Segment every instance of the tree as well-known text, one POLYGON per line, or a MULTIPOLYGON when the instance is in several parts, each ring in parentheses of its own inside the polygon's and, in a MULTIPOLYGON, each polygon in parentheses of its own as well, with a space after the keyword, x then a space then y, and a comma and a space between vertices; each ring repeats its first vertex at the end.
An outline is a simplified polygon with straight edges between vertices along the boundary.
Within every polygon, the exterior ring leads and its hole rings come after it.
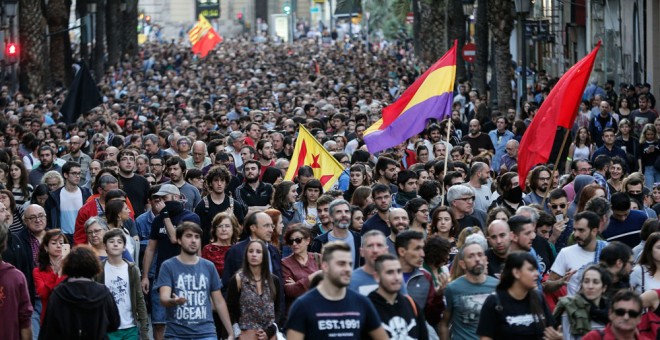
POLYGON ((121 57, 121 49, 120 44, 122 29, 121 31, 120 16, 120 10, 119 1, 108 1, 106 5, 106 29, 107 51, 108 58, 107 63, 108 66, 117 66, 118 63, 121 57))
POLYGON ((101 80, 105 71, 104 67, 105 49, 105 36, 106 24, 105 15, 106 1, 104 0, 97 0, 96 4, 97 8, 97 13, 93 16, 95 32, 95 39, 93 51, 93 72, 95 79, 97 82, 101 80))
POLYGON ((501 112, 506 112, 507 109, 514 107, 511 83, 513 70, 512 69, 512 58, 510 53, 509 42, 514 25, 515 13, 514 3, 509 0, 490 0, 488 4, 488 20, 493 37, 492 41, 495 46, 495 71, 497 75, 497 89, 498 107, 501 112))
POLYGON ((479 92, 483 94, 487 93, 487 74, 489 54, 489 40, 488 19, 487 12, 488 0, 477 0, 477 6, 475 26, 475 35, 476 55, 474 67, 473 85, 479 92))
POLYGON ((122 49, 123 58, 127 57, 130 58, 136 57, 138 53, 138 39, 137 35, 138 17, 138 1, 127 0, 126 3, 126 12, 122 13, 122 25, 123 31, 121 35, 123 44, 122 49))
POLYGON ((417 0, 418 6, 413 6, 414 21, 418 23, 414 27, 414 36, 418 43, 418 50, 415 51, 421 61, 430 66, 440 58, 448 50, 447 31, 445 13, 447 9, 447 0, 417 0), (416 33, 415 27, 417 27, 416 33))
POLYGON ((450 0, 447 7, 448 17, 448 26, 450 43, 457 39, 457 45, 456 78, 460 80, 465 79, 467 74, 465 66, 465 62, 462 58, 463 48, 466 42, 466 22, 463 10, 462 0, 450 0))
POLYGON ((46 17, 50 34, 50 70, 51 82, 54 84, 60 84, 66 87, 72 82, 72 55, 70 38, 68 28, 68 19, 72 3, 71 0, 49 0, 46 9, 46 17))
POLYGON ((28 95, 34 96, 44 92, 47 78, 47 63, 46 58, 48 54, 46 40, 46 20, 43 14, 45 8, 42 8, 42 1, 38 0, 21 0, 19 4, 19 39, 21 48, 20 57, 20 83, 21 91, 28 95))

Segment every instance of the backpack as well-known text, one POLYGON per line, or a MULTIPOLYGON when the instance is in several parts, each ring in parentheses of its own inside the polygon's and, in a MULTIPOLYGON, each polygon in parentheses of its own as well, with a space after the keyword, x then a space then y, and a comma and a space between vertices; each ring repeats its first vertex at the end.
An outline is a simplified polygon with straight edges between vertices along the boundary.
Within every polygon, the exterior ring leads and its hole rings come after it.
MULTIPOLYGON (((234 211, 234 200, 232 196, 228 194, 229 200, 229 205, 230 203, 229 209, 228 209, 224 211, 227 211, 229 215, 234 216, 235 216, 234 211)), ((209 207, 210 203, 209 202, 208 195, 201 198, 204 203, 204 213, 208 215, 209 207)))

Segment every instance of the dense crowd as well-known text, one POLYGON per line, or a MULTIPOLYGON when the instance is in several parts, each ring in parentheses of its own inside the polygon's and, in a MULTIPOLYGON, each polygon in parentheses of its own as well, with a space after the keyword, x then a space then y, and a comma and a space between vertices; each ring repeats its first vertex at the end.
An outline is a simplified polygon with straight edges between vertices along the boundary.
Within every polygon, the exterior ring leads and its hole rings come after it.
POLYGON ((649 84, 588 84, 579 114, 563 151, 556 141, 550 163, 532 168, 523 191, 516 165, 521 139, 557 79, 538 69, 519 110, 500 112, 489 107, 488 94, 472 89, 469 80, 457 79, 451 118, 428 122, 424 131, 395 147, 373 155, 363 141, 365 130, 381 116, 381 110, 398 98, 426 68, 414 57, 410 41, 376 42, 301 39, 292 44, 227 39, 203 61, 192 55, 185 45, 145 43, 139 59, 111 68, 99 81, 104 104, 66 124, 59 108, 68 92, 60 87, 32 97, 0 88, 0 199, 0 318, 7 321, 0 329, 2 339, 206 339, 227 338, 270 339, 284 332, 288 338, 499 339, 654 339, 660 326, 660 138, 660 122, 649 84), (299 124, 305 126, 345 169, 328 191, 309 165, 300 167, 292 180, 284 180, 292 159, 299 124))

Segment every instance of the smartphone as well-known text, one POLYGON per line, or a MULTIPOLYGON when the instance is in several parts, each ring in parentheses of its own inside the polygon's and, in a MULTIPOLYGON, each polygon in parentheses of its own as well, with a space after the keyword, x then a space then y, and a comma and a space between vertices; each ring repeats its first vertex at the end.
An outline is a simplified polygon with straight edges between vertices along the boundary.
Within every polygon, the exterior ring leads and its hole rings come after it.
POLYGON ((70 244, 63 244, 62 247, 62 257, 66 257, 70 252, 71 249, 70 244))
POLYGON ((556 220, 557 222, 565 220, 564 219, 564 218, 563 214, 558 214, 560 215, 556 215, 556 220))

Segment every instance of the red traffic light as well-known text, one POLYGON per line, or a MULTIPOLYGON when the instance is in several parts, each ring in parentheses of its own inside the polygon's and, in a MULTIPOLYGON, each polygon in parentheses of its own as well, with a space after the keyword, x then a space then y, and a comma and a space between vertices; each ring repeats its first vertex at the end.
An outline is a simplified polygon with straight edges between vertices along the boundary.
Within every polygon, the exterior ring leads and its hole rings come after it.
POLYGON ((242 12, 238 12, 236 15, 237 20, 241 20, 243 18, 243 14, 242 12))
POLYGON ((12 57, 16 57, 18 54, 18 47, 16 43, 8 43, 6 48, 6 52, 7 56, 12 57))

